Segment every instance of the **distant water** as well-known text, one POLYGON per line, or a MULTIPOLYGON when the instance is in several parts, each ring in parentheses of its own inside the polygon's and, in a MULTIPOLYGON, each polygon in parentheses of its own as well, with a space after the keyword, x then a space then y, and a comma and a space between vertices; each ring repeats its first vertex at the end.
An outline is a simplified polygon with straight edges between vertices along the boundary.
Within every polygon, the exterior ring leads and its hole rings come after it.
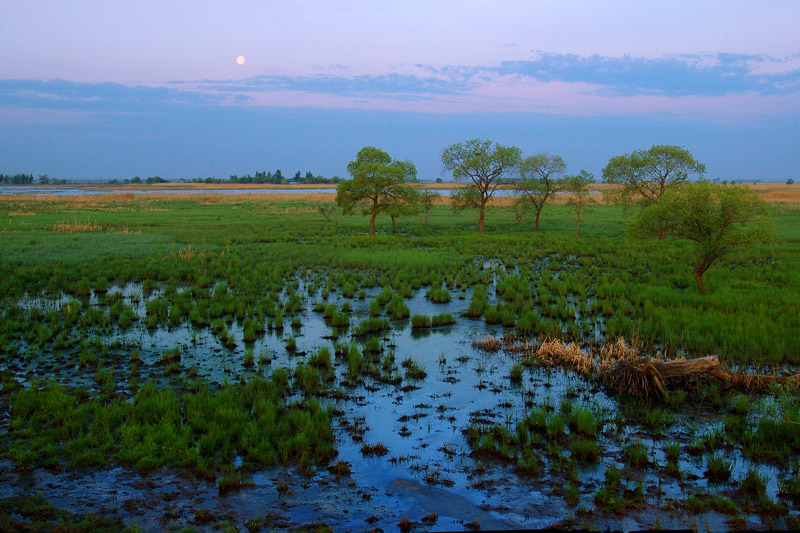
POLYGON ((203 189, 190 188, 184 189, 122 189, 104 188, 100 189, 65 187, 8 186, 0 186, 0 195, 45 195, 62 196, 85 195, 129 194, 257 194, 289 194, 312 193, 335 194, 335 189, 327 189, 315 188, 304 189, 248 188, 225 188, 203 189))
MULTIPOLYGON (((14 186, 0 186, 0 195, 43 195, 62 196, 85 195, 129 194, 306 194, 310 193, 321 194, 335 194, 336 190, 331 188, 239 188, 224 188, 202 189, 197 188, 177 189, 128 189, 100 188, 96 189, 88 188, 62 187, 14 186)), ((450 196, 456 189, 432 189, 432 191, 444 196, 450 196)), ((496 190, 494 195, 500 197, 513 195, 514 191, 510 190, 496 190)))

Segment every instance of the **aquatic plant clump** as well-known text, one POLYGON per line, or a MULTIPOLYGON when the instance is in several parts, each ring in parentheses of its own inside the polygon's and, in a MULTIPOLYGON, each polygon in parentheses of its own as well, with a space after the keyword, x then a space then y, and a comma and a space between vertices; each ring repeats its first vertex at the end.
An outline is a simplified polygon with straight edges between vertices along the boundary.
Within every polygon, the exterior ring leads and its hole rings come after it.
POLYGON ((170 467, 196 472, 200 476, 214 478, 238 456, 255 466, 287 465, 306 460, 325 466, 336 454, 330 411, 312 399, 302 403, 287 404, 286 397, 288 391, 279 378, 274 380, 255 379, 244 385, 227 385, 215 393, 206 384, 192 392, 176 393, 169 389, 157 389, 153 382, 146 383, 130 402, 118 400, 109 403, 96 396, 86 396, 52 383, 41 388, 21 389, 12 395, 11 445, 5 454, 22 470, 38 467, 59 468, 67 466, 102 466, 117 462, 130 464, 144 472, 170 467), (35 439, 22 438, 25 435, 36 435, 35 439))

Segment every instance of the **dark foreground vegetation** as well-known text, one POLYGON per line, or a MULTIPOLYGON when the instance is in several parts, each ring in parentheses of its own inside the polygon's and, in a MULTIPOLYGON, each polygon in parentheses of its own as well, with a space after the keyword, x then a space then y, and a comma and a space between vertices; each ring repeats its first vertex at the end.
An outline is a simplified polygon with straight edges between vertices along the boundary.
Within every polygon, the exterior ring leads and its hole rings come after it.
MULTIPOLYGON (((591 374, 556 368, 541 350, 514 351, 522 343, 539 348, 546 339, 561 339, 591 353, 621 339, 642 358, 692 358, 714 354, 736 371, 793 372, 800 359, 800 209, 795 203, 770 204, 776 239, 746 248, 733 259, 721 258, 703 275, 705 294, 696 289, 692 242, 632 239, 624 230, 635 215, 618 206, 597 205, 582 214, 579 237, 575 230, 575 211, 566 205, 550 205, 533 232, 533 216, 518 221, 512 205, 487 204, 485 233, 477 234, 474 212, 456 216, 448 205, 433 205, 422 217, 402 212, 376 217, 374 237, 368 237, 364 216, 320 216, 334 197, 307 195, 290 200, 254 195, 154 196, 112 195, 100 197, 0 197, 0 393, 3 525, 55 520, 68 528, 85 518, 11 490, 33 475, 27 494, 44 488, 35 476, 123 469, 145 477, 171 475, 213 485, 221 497, 231 491, 247 491, 259 472, 288 472, 317 481, 369 475, 370 468, 402 469, 428 487, 478 495, 512 474, 511 494, 544 484, 552 510, 565 527, 620 525, 623 516, 636 517, 637 525, 691 527, 691 515, 711 520, 711 527, 797 526, 800 432, 797 389, 789 384, 756 393, 705 377, 667 384, 670 393, 631 397, 611 394, 591 374), (424 435, 424 425, 452 429, 445 445, 417 448, 404 444, 424 435), (446 399, 464 393, 501 411, 449 405, 446 399), (439 457, 462 456, 462 466, 434 466, 439 457), (397 419, 402 398, 416 398, 397 419), (391 409, 370 424, 370 410, 391 409), (40 516, 19 509, 41 509, 40 516)), ((243 524, 250 517, 220 516, 199 508, 166 516, 164 524, 243 524)), ((393 522, 381 527, 428 528, 437 513, 407 517, 402 504, 388 504, 393 522)), ((319 517, 263 517, 252 528, 320 527, 319 517)), ((284 498, 300 490, 294 478, 269 485, 284 498)), ((342 511, 329 525, 366 528, 374 522, 346 522, 342 511)), ((484 518, 461 515, 465 527, 484 518)), ((343 493, 353 488, 326 480, 343 493)))

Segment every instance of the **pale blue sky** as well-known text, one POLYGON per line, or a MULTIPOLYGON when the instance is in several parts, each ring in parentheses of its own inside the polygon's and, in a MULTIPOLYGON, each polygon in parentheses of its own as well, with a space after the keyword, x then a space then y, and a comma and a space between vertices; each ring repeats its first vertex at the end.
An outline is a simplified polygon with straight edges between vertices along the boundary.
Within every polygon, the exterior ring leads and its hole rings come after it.
POLYGON ((0 173, 29 172, 73 179, 101 179, 159 175, 172 179, 280 169, 287 175, 297 170, 344 176, 346 164, 364 144, 378 145, 397 158, 415 161, 422 179, 442 176, 440 157, 444 145, 477 136, 520 146, 526 155, 543 151, 562 154, 572 172, 585 168, 597 174, 611 156, 659 143, 684 145, 708 166, 708 177, 726 179, 797 179, 800 175, 800 2, 493 1, 363 2, 317 1, 168 2, 54 1, 0 2, 0 173))

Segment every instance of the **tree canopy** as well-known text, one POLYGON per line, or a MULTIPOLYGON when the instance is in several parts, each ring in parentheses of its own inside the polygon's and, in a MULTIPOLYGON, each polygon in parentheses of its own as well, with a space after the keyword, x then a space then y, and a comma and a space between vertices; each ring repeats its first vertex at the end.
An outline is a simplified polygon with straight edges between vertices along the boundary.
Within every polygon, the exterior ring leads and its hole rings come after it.
POLYGON ((734 254, 752 244, 763 242, 771 238, 773 231, 766 202, 743 186, 724 185, 701 181, 685 184, 667 191, 658 202, 640 211, 636 220, 631 224, 629 231, 632 235, 647 236, 665 236, 672 239, 685 239, 694 243, 691 259, 698 291, 702 293, 707 292, 701 278, 717 259, 734 254))
POLYGON ((588 186, 594 182, 594 174, 582 169, 579 175, 567 176, 562 179, 562 188, 572 194, 567 203, 575 209, 577 218, 576 231, 576 238, 579 234, 579 230, 581 219, 581 211, 588 205, 596 203, 595 199, 592 197, 588 186))
POLYGON ((442 158, 445 168, 451 172, 455 181, 466 181, 468 186, 455 192, 451 197, 454 208, 458 211, 468 208, 478 208, 480 213, 478 227, 478 232, 483 234, 484 226, 485 207, 503 178, 516 173, 521 159, 521 150, 515 146, 505 146, 488 140, 472 139, 467 141, 450 145, 444 148, 442 158))
POLYGON ((520 165, 520 174, 521 178, 516 184, 516 188, 520 195, 520 199, 534 208, 535 212, 535 232, 539 229, 540 214, 550 196, 563 187, 559 177, 566 169, 566 164, 560 156, 543 153, 525 158, 520 165))
POLYGON ((706 167, 694 159, 687 149, 674 145, 655 145, 647 150, 636 150, 629 154, 612 157, 602 172, 605 183, 621 185, 621 189, 607 194, 610 199, 624 203, 640 202, 646 205, 654 203, 670 188, 688 181, 690 175, 702 176, 706 172, 706 167))
POLYGON ((394 159, 386 152, 370 145, 359 150, 356 159, 348 163, 347 170, 353 179, 340 182, 337 187, 336 202, 347 215, 356 212, 365 215, 370 215, 370 235, 375 235, 375 219, 378 214, 388 214, 397 216, 405 212, 405 205, 413 203, 416 191, 407 184, 416 180, 416 169, 412 161, 399 161, 394 159))

